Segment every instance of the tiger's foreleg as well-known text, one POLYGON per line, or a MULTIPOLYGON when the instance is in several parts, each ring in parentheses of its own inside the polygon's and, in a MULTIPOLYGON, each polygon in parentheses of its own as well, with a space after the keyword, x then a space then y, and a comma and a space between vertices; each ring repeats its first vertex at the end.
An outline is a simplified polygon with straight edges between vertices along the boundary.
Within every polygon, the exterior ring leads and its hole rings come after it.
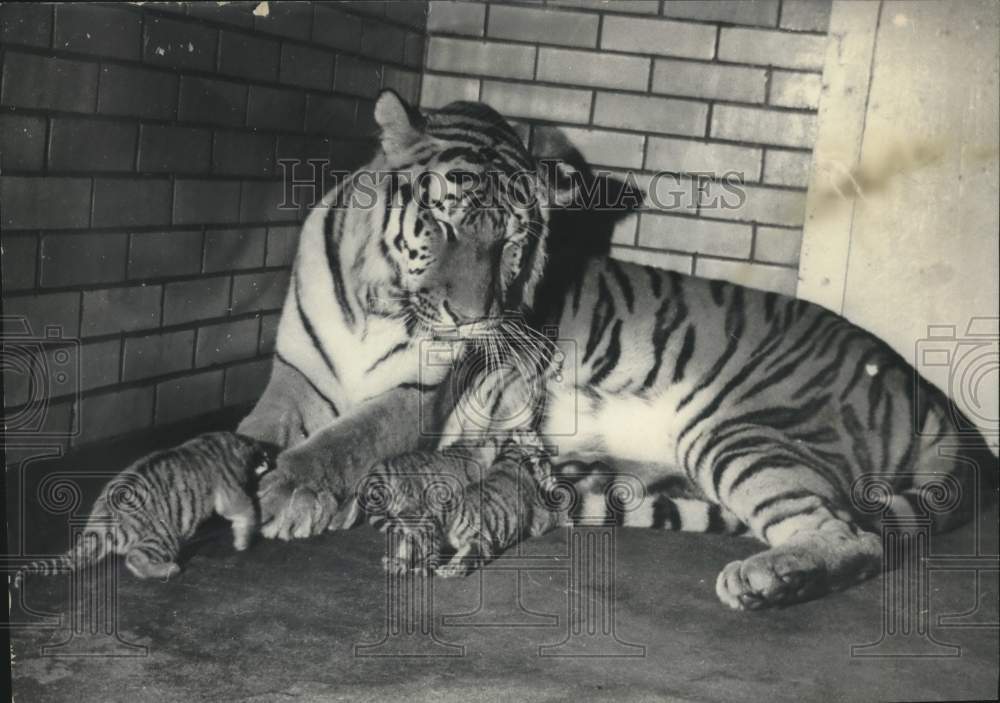
POLYGON ((769 545, 770 549, 727 565, 718 576, 715 590, 722 602, 734 609, 752 609, 786 604, 814 598, 832 590, 838 590, 876 573, 881 564, 883 550, 880 536, 859 529, 841 502, 839 490, 819 471, 785 461, 766 463, 757 456, 747 458, 741 466, 732 466, 719 487, 721 501, 749 526, 754 535, 769 545))
POLYGON ((336 420, 337 412, 309 383, 302 374, 279 357, 275 357, 270 380, 264 392, 251 412, 242 420, 237 429, 240 433, 271 444, 281 449, 295 446, 305 440, 308 436, 336 420))
POLYGON ((400 387, 364 402, 328 427, 313 434, 305 441, 279 455, 274 470, 263 477, 258 491, 264 537, 281 539, 302 538, 317 534, 325 530, 345 527, 348 518, 357 514, 351 505, 359 485, 375 462, 386 457, 420 449, 422 444, 437 439, 422 433, 421 414, 433 406, 424 390, 400 387))

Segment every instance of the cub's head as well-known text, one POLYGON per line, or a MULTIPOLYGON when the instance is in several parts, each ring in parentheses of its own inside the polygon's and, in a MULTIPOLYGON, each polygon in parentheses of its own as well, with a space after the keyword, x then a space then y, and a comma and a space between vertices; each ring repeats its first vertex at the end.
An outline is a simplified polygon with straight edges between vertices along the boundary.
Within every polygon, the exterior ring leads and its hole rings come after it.
POLYGON ((407 314, 412 324, 428 329, 450 329, 465 337, 490 328, 491 322, 506 313, 529 309, 544 266, 548 208, 566 205, 573 196, 574 173, 568 165, 552 162, 542 164, 533 159, 510 124, 498 112, 480 103, 458 102, 425 116, 390 91, 383 91, 375 105, 375 119, 381 131, 381 151, 374 161, 351 178, 348 235, 341 240, 342 252, 358 277, 359 293, 369 307, 384 314, 407 314))

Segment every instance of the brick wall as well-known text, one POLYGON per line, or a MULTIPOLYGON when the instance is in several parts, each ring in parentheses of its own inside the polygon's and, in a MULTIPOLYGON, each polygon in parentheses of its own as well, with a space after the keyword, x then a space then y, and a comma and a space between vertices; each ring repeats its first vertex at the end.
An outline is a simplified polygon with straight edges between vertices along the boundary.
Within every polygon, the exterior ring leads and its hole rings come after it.
POLYGON ((79 340, 79 368, 59 350, 74 352, 76 345, 44 341, 51 372, 46 389, 31 389, 27 374, 4 362, 5 401, 10 437, 82 444, 253 402, 263 388, 301 213, 277 207, 282 198, 280 158, 324 158, 338 168, 355 167, 371 148, 373 98, 384 85, 415 101, 419 94, 426 11, 424 3, 362 2, 333 5, 270 2, 267 16, 255 15, 256 3, 120 6, 0 4, 0 216, 6 349, 24 348, 22 320, 38 338, 47 326, 57 326, 64 339, 79 340), (36 425, 29 410, 45 400, 49 405, 36 425))
POLYGON ((558 154, 567 139, 589 163, 620 176, 631 170, 639 184, 656 194, 641 213, 621 221, 614 232, 614 255, 709 277, 723 278, 794 294, 807 180, 825 50, 829 0, 612 0, 549 0, 545 2, 475 2, 435 0, 430 3, 427 50, 421 104, 431 109, 456 99, 483 100, 518 122, 536 155, 558 154), (720 177, 731 170, 742 174, 746 196, 742 204, 728 197, 731 209, 710 206, 721 195, 719 182, 708 182, 700 193, 690 179, 695 172, 720 177))
POLYGON ((371 150, 373 98, 386 86, 430 109, 454 99, 483 99, 512 118, 537 155, 555 154, 567 138, 591 164, 621 176, 630 171, 654 195, 669 190, 693 194, 677 202, 649 201, 643 212, 621 221, 614 234, 614 255, 793 293, 829 6, 823 1, 687 2, 648 0, 550 0, 543 2, 447 2, 383 2, 312 3, 270 2, 268 15, 255 15, 256 3, 166 5, 0 4, 0 223, 6 346, 23 345, 21 320, 37 338, 50 325, 80 345, 65 378, 59 349, 77 349, 50 339, 43 343, 52 372, 44 389, 31 388, 24 373, 5 366, 5 415, 23 420, 40 397, 48 403, 36 434, 57 442, 83 444, 252 402, 263 386, 302 212, 283 208, 281 159, 327 158, 336 169, 356 166, 371 150), (721 184, 711 181, 698 193, 691 174, 741 172, 747 199, 735 209, 711 208, 721 184))

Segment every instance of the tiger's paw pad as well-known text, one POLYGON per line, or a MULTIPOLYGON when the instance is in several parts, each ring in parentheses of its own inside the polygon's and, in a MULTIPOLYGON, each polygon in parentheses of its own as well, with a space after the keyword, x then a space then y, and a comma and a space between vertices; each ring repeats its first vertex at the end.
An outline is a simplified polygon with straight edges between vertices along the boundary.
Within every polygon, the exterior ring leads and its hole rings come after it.
POLYGON ((751 610, 794 603, 814 597, 826 590, 826 568, 818 557, 803 549, 772 549, 752 556, 742 561, 731 562, 720 572, 715 589, 720 600, 731 608, 739 610, 751 610))

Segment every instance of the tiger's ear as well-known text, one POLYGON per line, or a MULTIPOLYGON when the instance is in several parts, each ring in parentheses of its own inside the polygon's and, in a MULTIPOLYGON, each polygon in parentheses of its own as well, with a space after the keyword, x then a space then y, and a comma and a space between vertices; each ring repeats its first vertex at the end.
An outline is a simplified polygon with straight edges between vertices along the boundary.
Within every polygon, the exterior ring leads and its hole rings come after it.
POLYGON ((376 101, 374 109, 374 117, 381 130, 380 138, 383 149, 386 153, 392 153, 410 146, 422 136, 425 123, 424 119, 420 112, 410 106, 395 92, 387 89, 382 91, 376 101))
POLYGON ((538 170, 540 185, 538 195, 543 209, 558 208, 567 208, 578 202, 581 181, 583 174, 576 168, 566 161, 559 159, 545 159, 538 162, 538 170))

